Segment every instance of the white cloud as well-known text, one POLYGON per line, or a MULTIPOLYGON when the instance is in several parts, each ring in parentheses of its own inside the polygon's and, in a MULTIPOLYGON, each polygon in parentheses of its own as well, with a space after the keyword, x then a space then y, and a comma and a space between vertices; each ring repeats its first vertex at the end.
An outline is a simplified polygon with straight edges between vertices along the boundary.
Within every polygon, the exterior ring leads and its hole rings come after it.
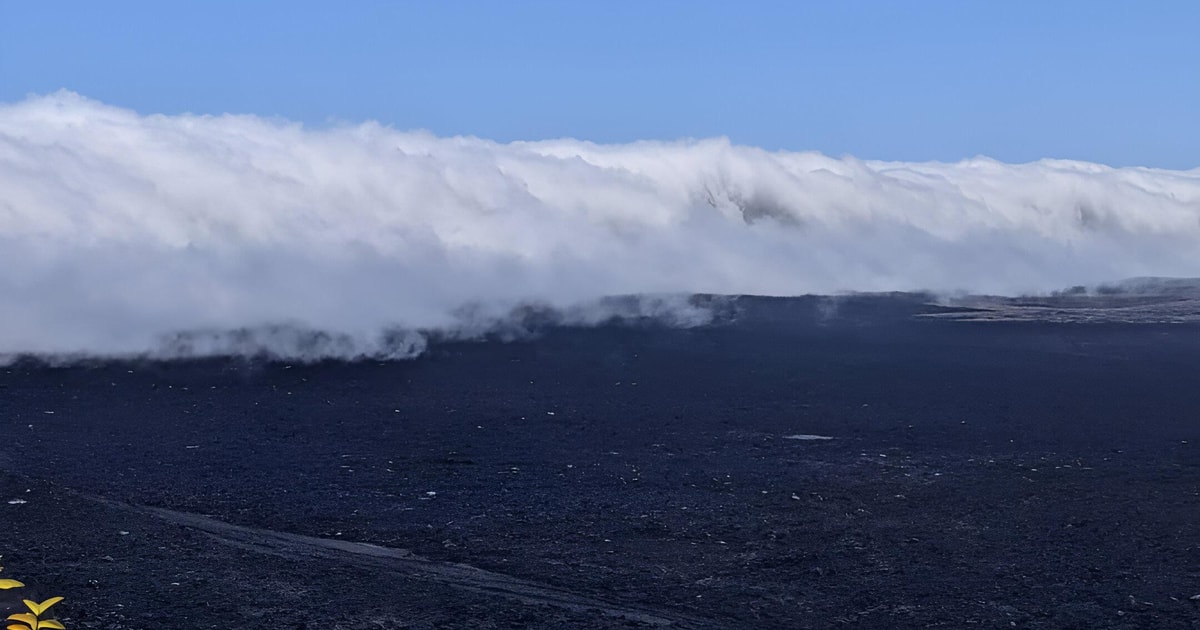
POLYGON ((979 158, 954 164, 874 162, 733 146, 724 139, 601 145, 570 140, 509 144, 398 131, 372 123, 321 130, 250 116, 144 116, 64 92, 0 108, 0 352, 132 353, 161 347, 160 338, 181 331, 263 330, 258 339, 279 340, 277 324, 331 333, 359 352, 374 352, 383 329, 450 326, 463 303, 510 305, 532 299, 563 307, 614 294, 712 292, 782 295, 847 290, 965 290, 1011 294, 1146 275, 1200 276, 1200 170, 1115 169, 1096 164, 1051 160, 1015 165, 979 158))

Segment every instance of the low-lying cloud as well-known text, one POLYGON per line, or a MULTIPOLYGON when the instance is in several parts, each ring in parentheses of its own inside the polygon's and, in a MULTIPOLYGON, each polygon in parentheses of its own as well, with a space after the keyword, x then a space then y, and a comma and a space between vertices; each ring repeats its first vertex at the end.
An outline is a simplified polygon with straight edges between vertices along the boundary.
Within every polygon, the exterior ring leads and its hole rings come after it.
POLYGON ((573 140, 501 144, 481 139, 402 132, 373 123, 319 129, 253 116, 142 115, 63 92, 0 107, 0 353, 236 353, 242 341, 300 354, 314 343, 330 356, 397 355, 422 344, 397 332, 461 326, 464 304, 495 314, 525 302, 564 308, 612 295, 791 294, 894 290, 972 291, 1005 294, 1043 291, 1130 276, 1200 276, 1200 172, 1125 168, 1058 160, 1009 165, 981 157, 953 164, 881 162, 734 146, 724 139, 601 145, 573 140))

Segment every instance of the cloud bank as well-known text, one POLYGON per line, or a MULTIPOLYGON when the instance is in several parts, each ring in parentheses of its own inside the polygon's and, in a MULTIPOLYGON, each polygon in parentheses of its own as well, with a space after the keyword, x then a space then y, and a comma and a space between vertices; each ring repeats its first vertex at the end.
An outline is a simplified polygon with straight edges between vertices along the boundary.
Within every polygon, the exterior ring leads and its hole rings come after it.
POLYGON ((611 295, 763 294, 774 295, 889 290, 962 290, 1003 294, 1043 291, 1130 276, 1200 276, 1200 172, 1125 168, 1058 160, 1009 165, 981 157, 953 164, 881 162, 735 146, 723 139, 602 145, 573 140, 501 144, 478 138, 444 138, 367 123, 315 130, 291 122, 248 116, 143 115, 64 92, 0 106, 0 353, 238 353, 240 343, 261 344, 296 354, 325 338, 320 354, 342 356, 419 353, 420 339, 404 340, 397 331, 461 326, 464 304, 489 318, 525 301, 567 308, 611 295), (240 342, 221 331, 243 331, 240 342))

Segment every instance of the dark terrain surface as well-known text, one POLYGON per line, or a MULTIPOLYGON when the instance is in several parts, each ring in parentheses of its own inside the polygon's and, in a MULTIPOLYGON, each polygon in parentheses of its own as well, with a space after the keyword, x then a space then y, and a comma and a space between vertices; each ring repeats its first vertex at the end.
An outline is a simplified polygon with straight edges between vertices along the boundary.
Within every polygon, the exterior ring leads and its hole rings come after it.
POLYGON ((303 364, 238 360, 97 363, 55 367, 25 360, 0 369, 0 501, 5 577, 20 578, 39 596, 66 595, 56 611, 69 628, 925 628, 1200 628, 1200 447, 1200 326, 1190 323, 959 321, 919 314, 956 312, 895 296, 823 299, 740 299, 736 320, 690 330, 633 325, 548 330, 520 342, 435 343, 427 354, 412 361, 303 364))

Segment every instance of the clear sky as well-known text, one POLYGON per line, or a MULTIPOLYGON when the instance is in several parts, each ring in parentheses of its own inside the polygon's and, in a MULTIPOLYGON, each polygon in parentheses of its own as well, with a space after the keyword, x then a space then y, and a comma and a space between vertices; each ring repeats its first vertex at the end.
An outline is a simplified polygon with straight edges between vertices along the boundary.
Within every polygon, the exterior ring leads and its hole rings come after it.
POLYGON ((706 2, 702 1, 272 2, 209 0, 202 2, 80 2, 0 0, 0 102, 65 88, 104 102, 148 113, 250 113, 298 120, 310 125, 374 119, 401 129, 424 128, 441 135, 470 134, 504 141, 568 136, 601 142, 726 135, 739 144, 894 160, 954 160, 982 154, 1013 163, 1054 156, 1123 165, 1194 168, 1200 161, 1200 2, 994 1, 706 2))

